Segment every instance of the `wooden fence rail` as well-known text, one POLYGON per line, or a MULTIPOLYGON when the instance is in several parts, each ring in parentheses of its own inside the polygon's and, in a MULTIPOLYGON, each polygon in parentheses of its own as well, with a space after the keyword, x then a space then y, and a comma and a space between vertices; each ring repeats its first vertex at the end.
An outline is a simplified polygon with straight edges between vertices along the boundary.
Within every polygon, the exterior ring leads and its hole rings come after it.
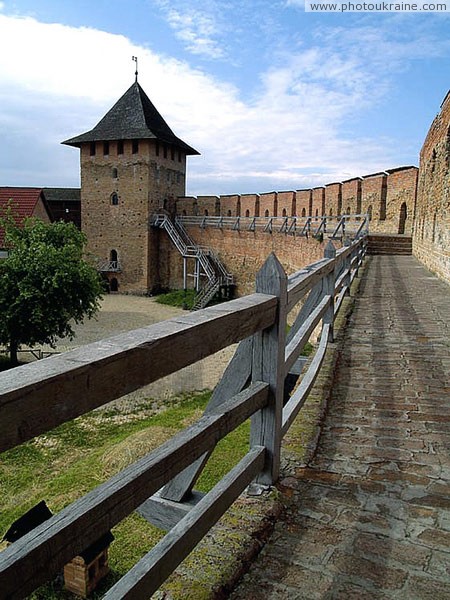
POLYGON ((58 572, 62 566, 135 510, 159 526, 171 531, 106 594, 106 598, 147 598, 154 592, 249 484, 255 490, 274 483, 279 475, 281 440, 304 403, 320 369, 328 343, 333 337, 333 320, 364 258, 366 243, 364 236, 336 251, 330 241, 325 252, 325 258, 287 277, 275 255, 271 255, 257 276, 256 293, 221 305, 100 341, 66 353, 0 373, 0 452, 14 447, 67 421, 240 341, 239 345, 201 418, 161 446, 67 507, 0 553, 0 590, 3 598, 23 598, 58 572), (202 495, 192 489, 217 442, 250 417, 251 421, 250 452, 208 494, 202 495), (284 381, 320 321, 322 325, 319 345, 307 371, 287 403, 283 406, 284 381), (302 306, 286 338, 287 315, 300 301, 302 306))

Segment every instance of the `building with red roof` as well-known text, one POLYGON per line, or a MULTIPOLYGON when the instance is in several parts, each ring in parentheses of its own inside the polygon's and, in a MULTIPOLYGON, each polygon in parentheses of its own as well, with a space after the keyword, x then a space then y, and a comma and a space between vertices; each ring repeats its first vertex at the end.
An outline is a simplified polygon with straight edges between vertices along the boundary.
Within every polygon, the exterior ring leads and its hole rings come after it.
MULTIPOLYGON (((52 221, 51 213, 42 188, 6 187, 0 187, 0 215, 11 205, 12 213, 18 223, 21 224, 27 217, 36 217, 48 223, 52 221)), ((0 249, 4 249, 4 230, 0 227, 0 249)))

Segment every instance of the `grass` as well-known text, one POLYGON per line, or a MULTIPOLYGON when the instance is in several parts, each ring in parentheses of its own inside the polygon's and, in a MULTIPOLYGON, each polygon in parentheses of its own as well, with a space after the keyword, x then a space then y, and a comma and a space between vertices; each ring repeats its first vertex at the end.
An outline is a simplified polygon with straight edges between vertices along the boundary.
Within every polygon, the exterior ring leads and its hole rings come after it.
MULTIPOLYGON (((11 523, 39 501, 45 499, 51 510, 57 512, 168 439, 201 416, 210 396, 210 391, 177 396, 168 401, 166 410, 156 412, 154 402, 150 400, 133 407, 128 411, 112 409, 94 411, 14 449, 4 452, 0 458, 0 539, 11 523)), ((151 525, 137 514, 133 513, 113 529, 115 540, 110 549, 111 573, 93 597, 99 597, 163 537, 164 533, 151 525)), ((249 425, 247 421, 218 444, 196 485, 196 489, 207 491, 244 456, 248 449, 249 425)), ((62 582, 57 580, 42 587, 29 597, 34 600, 75 597, 62 589, 62 582)))
POLYGON ((196 291, 192 289, 185 290, 174 290, 167 293, 158 295, 156 298, 156 302, 167 305, 190 310, 193 306, 196 295, 196 291))

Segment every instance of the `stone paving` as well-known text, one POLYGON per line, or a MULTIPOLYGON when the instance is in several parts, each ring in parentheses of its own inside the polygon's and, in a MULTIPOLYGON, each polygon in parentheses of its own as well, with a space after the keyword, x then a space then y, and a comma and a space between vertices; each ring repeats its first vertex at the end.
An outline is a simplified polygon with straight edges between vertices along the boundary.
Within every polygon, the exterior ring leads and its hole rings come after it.
POLYGON ((240 584, 230 596, 233 600, 292 599, 450 599, 450 587, 450 289, 410 256, 375 256, 368 259, 353 313, 345 333, 328 410, 316 455, 309 465, 284 476, 279 485, 286 507, 270 540, 240 584))

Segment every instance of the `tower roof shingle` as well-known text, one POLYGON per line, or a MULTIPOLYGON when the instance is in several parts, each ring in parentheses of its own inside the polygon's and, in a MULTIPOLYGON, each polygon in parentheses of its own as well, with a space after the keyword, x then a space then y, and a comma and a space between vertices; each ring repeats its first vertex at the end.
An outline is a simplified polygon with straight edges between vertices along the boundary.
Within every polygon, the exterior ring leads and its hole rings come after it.
POLYGON ((193 156, 200 153, 175 135, 138 83, 134 81, 132 85, 92 130, 64 141, 63 144, 78 147, 83 143, 87 142, 121 140, 142 139, 156 139, 176 146, 193 156))

